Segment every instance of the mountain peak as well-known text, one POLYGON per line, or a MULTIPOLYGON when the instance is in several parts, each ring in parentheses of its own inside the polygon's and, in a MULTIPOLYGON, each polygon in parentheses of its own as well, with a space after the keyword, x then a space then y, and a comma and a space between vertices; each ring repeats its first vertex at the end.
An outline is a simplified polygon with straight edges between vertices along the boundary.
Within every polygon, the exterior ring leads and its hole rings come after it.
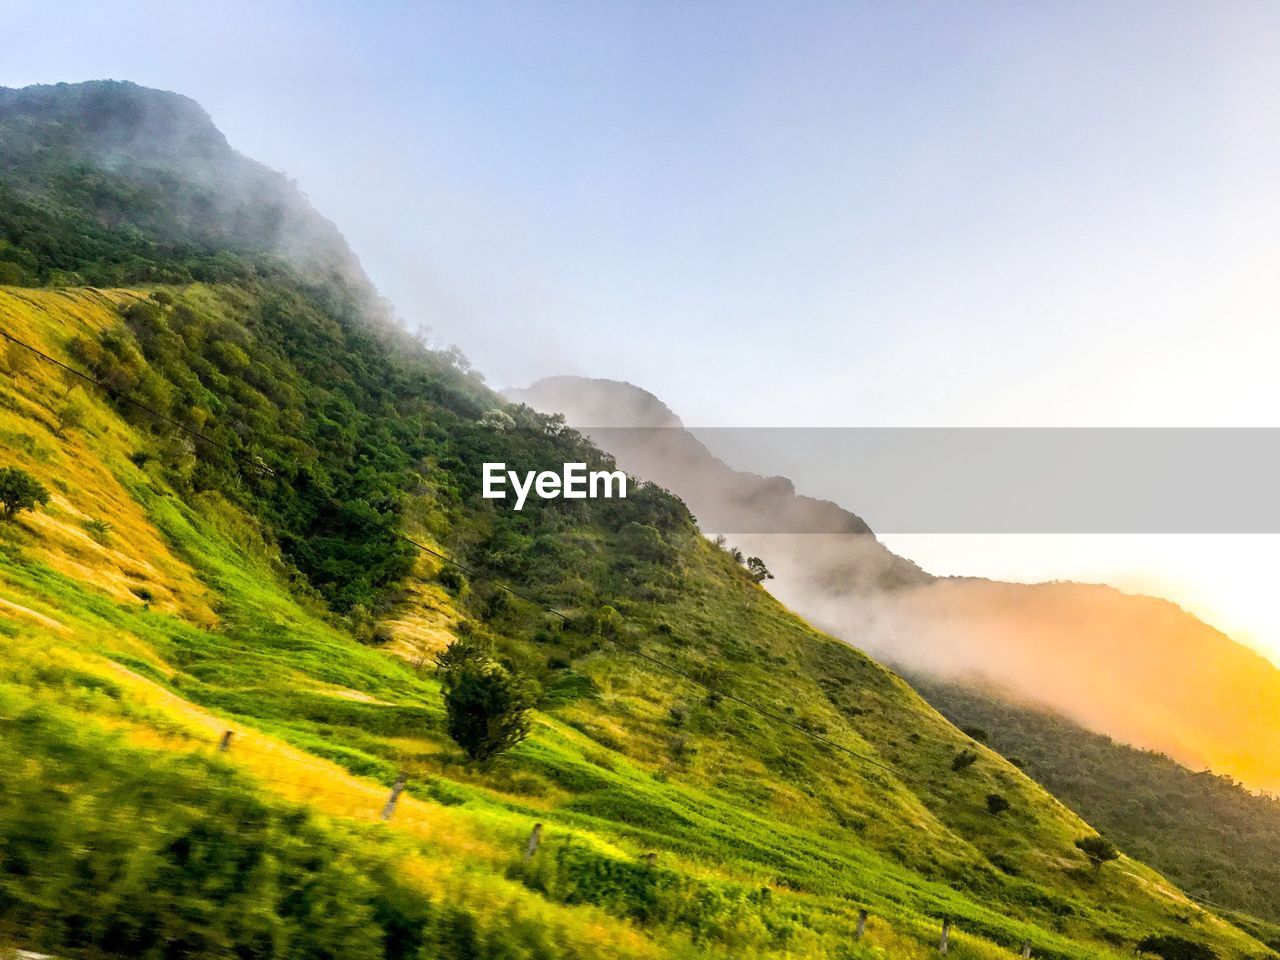
POLYGON ((194 100, 181 94, 145 87, 128 81, 98 80, 76 83, 41 84, 18 88, 0 88, 0 120, 19 120, 35 126, 57 125, 64 145, 76 142, 92 147, 100 156, 142 160, 147 162, 187 160, 194 155, 210 156, 220 151, 230 153, 232 149, 207 112, 194 100))
POLYGON ((242 258, 241 271, 285 262, 307 281, 326 284, 336 279, 374 303, 372 285, 338 229, 314 209, 295 183, 281 173, 237 153, 198 102, 182 95, 115 80, 0 89, 0 184, 15 219, 37 224, 48 240, 26 236, 23 241, 36 258, 20 282, 40 284, 87 282, 98 286, 153 280, 222 279, 234 271, 226 258, 242 258), (101 258, 106 248, 115 248, 114 260, 101 258), (185 272, 174 269, 174 259, 182 260, 185 272))
POLYGON ((514 388, 503 391, 503 395, 513 402, 524 403, 537 409, 550 409, 564 413, 572 424, 590 427, 683 427, 679 417, 655 395, 640 387, 625 381, 569 375, 559 375, 542 378, 523 389, 514 388))

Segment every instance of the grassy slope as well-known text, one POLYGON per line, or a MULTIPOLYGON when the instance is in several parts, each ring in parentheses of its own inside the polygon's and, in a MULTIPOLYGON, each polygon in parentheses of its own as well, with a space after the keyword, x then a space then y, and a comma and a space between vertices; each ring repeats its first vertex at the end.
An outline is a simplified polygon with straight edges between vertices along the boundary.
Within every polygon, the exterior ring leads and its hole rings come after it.
POLYGON ((1135 749, 1088 730, 1049 710, 1018 703, 980 688, 914 676, 911 683, 958 725, 983 731, 994 748, 1024 764, 1028 773, 1088 818, 1128 852, 1160 868, 1192 894, 1253 914, 1270 922, 1256 927, 1269 943, 1280 944, 1280 906, 1274 895, 1280 880, 1280 806, 1274 797, 1252 793, 1230 778, 1189 770, 1163 754, 1135 749))
MULTIPOLYGON (((1038 956, 1122 956, 1142 934, 1167 930, 1210 942, 1224 957, 1263 954, 1261 945, 1186 901, 1155 873, 1128 859, 1092 875, 1072 844, 1090 828, 1013 767, 961 735, 892 674, 856 652, 813 631, 746 580, 726 555, 701 542, 685 557, 681 585, 660 603, 631 605, 624 638, 688 668, 715 661, 728 667, 730 687, 885 765, 856 761, 731 703, 707 706, 699 690, 610 645, 573 650, 573 638, 512 642, 511 653, 531 659, 570 654, 529 742, 487 769, 468 767, 441 732, 438 690, 429 672, 412 665, 446 640, 459 613, 424 558, 385 651, 359 645, 288 591, 253 521, 210 494, 185 502, 168 489, 155 465, 141 469, 128 459, 140 438, 95 396, 86 425, 58 439, 50 429, 66 386, 44 366, 31 366, 3 386, 0 424, 11 459, 39 476, 56 494, 49 509, 4 532, 0 587, 6 650, 1 723, 38 711, 116 731, 107 749, 143 780, 177 754, 207 755, 221 728, 239 731, 227 757, 192 760, 185 771, 254 798, 260 785, 284 811, 299 803, 322 814, 313 828, 342 845, 367 844, 413 888, 476 919, 483 937, 547 937, 547 956, 654 955, 927 956, 942 915, 956 918, 955 957, 998 957, 1030 938, 1038 956), (369 829, 390 781, 404 770, 411 788, 389 836, 369 829), (544 847, 530 866, 521 865, 522 845, 534 821, 546 824, 544 847), (851 930, 859 904, 874 913, 865 944, 852 946, 851 930), (84 519, 107 516, 115 527, 104 546, 86 535, 84 519), (965 747, 981 754, 975 766, 953 774, 949 761, 965 747), (986 813, 985 796, 995 791, 1013 803, 999 818, 986 813), (685 737, 693 753, 672 760, 672 737, 685 737)), ((107 328, 130 293, 5 291, 0 296, 3 326, 59 356, 73 333, 107 328)), ((20 782, 38 785, 58 758, 85 748, 57 729, 34 739, 20 782)), ((515 608, 491 625, 515 636, 538 612, 515 608)), ((164 845, 164 823, 148 819, 148 842, 164 845)), ((86 796, 112 788, 85 774, 86 796)), ((372 884, 378 864, 351 866, 372 884)), ((118 806, 147 805, 122 788, 118 806)))

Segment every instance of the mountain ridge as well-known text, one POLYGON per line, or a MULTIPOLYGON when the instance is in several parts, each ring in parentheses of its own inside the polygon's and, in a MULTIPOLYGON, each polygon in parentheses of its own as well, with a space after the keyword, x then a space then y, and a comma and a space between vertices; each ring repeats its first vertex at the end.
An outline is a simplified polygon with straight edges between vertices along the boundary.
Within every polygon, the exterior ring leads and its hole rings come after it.
MULTIPOLYGON (((880 572, 903 560, 886 549, 867 550, 872 539, 839 536, 761 534, 733 539, 766 559, 778 579, 770 587, 786 603, 830 631, 892 663, 953 678, 978 677, 1057 710, 1092 729, 1145 748, 1161 750, 1192 766, 1206 766, 1266 789, 1280 789, 1280 667, 1166 599, 1121 592, 1110 586, 1062 581, 1040 584, 1013 584, 977 577, 886 577, 880 572)), ((540 410, 565 412, 569 424, 587 427, 603 408, 631 409, 628 384, 560 378, 552 391, 536 385, 514 394, 540 410)), ((623 462, 650 469, 664 460, 681 428, 645 432, 606 431, 593 434, 623 462), (657 457, 644 450, 661 442, 657 457)), ((712 496, 732 469, 708 454, 700 463, 687 457, 682 470, 667 470, 659 479, 694 503, 712 496)), ((748 502, 737 507, 749 512, 761 506, 748 502)), ((760 530, 748 523, 735 529, 760 530)))
MULTIPOLYGON (((684 503, 655 484, 639 484, 625 500, 530 503, 521 513, 496 509, 479 495, 482 461, 607 463, 606 454, 557 419, 499 400, 450 358, 409 342, 394 350, 341 274, 318 279, 255 247, 188 249, 165 238, 185 225, 164 221, 210 189, 175 172, 138 196, 129 177, 101 165, 85 171, 34 161, 22 170, 62 219, 33 223, 26 201, 0 203, 0 231, 23 285, 0 287, 0 325, 9 338, 0 379, 0 428, 11 462, 49 489, 48 503, 0 527, 0 628, 7 650, 0 677, 0 942, 70 957, 317 957, 402 960, 634 957, 903 958, 931 957, 945 917, 956 957, 993 960, 1032 942, 1037 956, 1070 960, 1123 957, 1150 935, 1191 937, 1225 959, 1267 955, 1257 938, 1190 901, 1153 870, 1128 856, 1094 869, 1075 844, 1093 829, 1013 766, 948 723, 890 669, 812 627, 760 588, 732 555, 700 536, 684 503), (434 657, 459 636, 481 645, 535 697, 529 738, 491 762, 472 763, 449 736, 434 657), (96 196, 77 192, 84 176, 106 193, 121 223, 102 225, 96 196), (108 387, 101 391, 24 351, 23 342, 108 387), (872 916, 856 940, 859 908, 872 916), (67 281, 117 278, 96 288, 67 281)), ((0 137, 31 139, 32 131, 0 114, 0 137)))

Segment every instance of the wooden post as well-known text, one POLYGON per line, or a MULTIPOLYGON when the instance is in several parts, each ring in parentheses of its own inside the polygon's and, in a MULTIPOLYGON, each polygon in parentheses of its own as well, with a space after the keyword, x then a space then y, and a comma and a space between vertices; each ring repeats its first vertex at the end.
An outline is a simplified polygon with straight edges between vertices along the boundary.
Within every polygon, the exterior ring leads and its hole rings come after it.
POLYGON ((529 862, 539 846, 543 827, 542 823, 536 823, 530 835, 523 858, 525 863, 529 862))
POLYGON ((398 799, 405 787, 406 781, 405 775, 401 774, 397 779, 391 790, 389 797, 382 811, 381 818, 385 821, 390 820, 395 811, 398 799))
POLYGON ((1029 940, 1025 940, 1022 946, 1021 957, 1025 960, 1031 957, 1031 944, 1029 940))
POLYGON ((950 918, 943 918, 942 925, 941 936, 939 944, 939 952, 944 955, 948 954, 949 942, 949 938, 951 927, 951 922, 950 918))
POLYGON ((859 909, 855 935, 855 940, 860 940, 864 937, 866 923, 868 918, 868 911, 865 909, 859 909))
POLYGON ((232 730, 226 730, 221 737, 218 747, 219 752, 227 752, 229 748, 233 735, 232 730))

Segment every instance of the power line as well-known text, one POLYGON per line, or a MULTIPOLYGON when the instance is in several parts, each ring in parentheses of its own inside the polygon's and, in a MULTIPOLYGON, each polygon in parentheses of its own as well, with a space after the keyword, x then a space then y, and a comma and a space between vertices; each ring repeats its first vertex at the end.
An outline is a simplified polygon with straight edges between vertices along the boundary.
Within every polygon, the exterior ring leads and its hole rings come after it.
MULTIPOLYGON (((114 399, 127 403, 164 421, 184 432, 208 444, 219 448, 229 453, 238 466, 242 466, 235 450, 229 445, 205 434, 118 389, 55 358, 28 343, 0 329, 0 337, 29 351, 39 358, 58 367, 69 374, 102 390, 114 399)), ((256 462, 251 465, 254 469, 275 477, 274 471, 265 464, 256 462)))

